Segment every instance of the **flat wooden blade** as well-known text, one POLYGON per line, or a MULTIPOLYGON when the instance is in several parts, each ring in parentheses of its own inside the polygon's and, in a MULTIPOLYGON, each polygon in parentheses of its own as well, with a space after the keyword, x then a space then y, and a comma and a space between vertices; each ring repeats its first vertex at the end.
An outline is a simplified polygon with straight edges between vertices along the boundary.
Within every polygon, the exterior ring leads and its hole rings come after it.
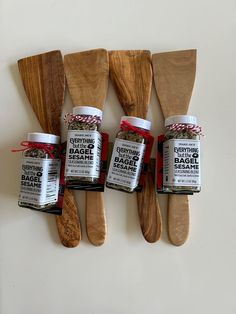
MULTIPOLYGON (((144 50, 129 50, 127 51, 113 51, 109 52, 110 70, 110 76, 120 102, 126 115, 135 116, 146 119, 150 99, 152 83, 152 78, 151 55, 150 51, 144 50)), ((151 172, 148 172, 144 188, 143 188, 142 192, 137 193, 138 210, 141 228, 145 239, 149 242, 155 242, 160 238, 161 232, 161 221, 160 208, 156 196, 154 183, 152 177, 151 172)))
POLYGON ((52 51, 50 52, 41 54, 25 58, 18 61, 18 65, 26 94, 43 130, 46 132, 60 135, 60 119, 62 110, 62 106, 64 102, 65 82, 65 77, 61 53, 60 51, 52 51))
POLYGON ((152 80, 151 55, 150 51, 144 50, 127 50, 122 51, 109 51, 110 71, 110 77, 111 79, 117 94, 117 96, 121 104, 126 115, 133 115, 142 118, 146 118, 149 103, 150 99, 152 80))
POLYGON ((108 77, 109 69, 108 54, 105 49, 97 49, 93 50, 76 53, 65 55, 64 59, 65 69, 66 76, 69 89, 72 99, 74 105, 88 105, 96 107, 102 110, 105 102, 108 85, 108 77))
POLYGON ((186 114, 188 110, 189 104, 191 97, 195 79, 196 69, 196 50, 186 50, 184 51, 178 51, 163 53, 158 53, 153 55, 152 58, 154 76, 154 80, 159 101, 165 118, 173 115, 177 115, 186 114))

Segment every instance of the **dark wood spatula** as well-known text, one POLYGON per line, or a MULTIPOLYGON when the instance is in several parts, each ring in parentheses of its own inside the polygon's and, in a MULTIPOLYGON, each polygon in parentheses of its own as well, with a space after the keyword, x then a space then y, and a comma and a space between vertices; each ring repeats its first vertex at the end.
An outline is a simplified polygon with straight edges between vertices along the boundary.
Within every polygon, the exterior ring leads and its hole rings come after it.
MULTIPOLYGON (((187 50, 183 51, 178 51, 163 53, 157 53, 152 56, 152 60, 154 76, 154 80, 158 98, 165 118, 174 115, 185 115, 187 113, 195 79, 196 67, 196 50, 187 50)), ((188 197, 185 195, 169 195, 168 214, 168 232, 170 241, 175 245, 182 245, 187 239, 189 231, 189 208, 188 197)))
MULTIPOLYGON (((105 102, 108 85, 109 71, 108 52, 104 49, 96 49, 93 50, 65 55, 64 60, 64 64, 66 76, 70 94, 72 98, 73 105, 77 106, 81 105, 92 106, 102 110, 105 102)), ((102 192, 86 192, 86 228, 89 241, 94 245, 98 246, 104 243, 106 236, 106 226, 104 202, 102 192)))
MULTIPOLYGON (((110 71, 110 76, 120 102, 126 115, 131 115, 146 119, 150 98, 152 82, 152 78, 151 55, 150 51, 144 50, 129 50, 125 51, 109 51, 110 71)), ((142 192, 137 193, 138 210, 142 232, 145 239, 150 243, 155 242, 160 238, 161 232, 161 218, 159 205, 156 196, 155 189, 151 172, 148 172, 144 188, 142 192)))
MULTIPOLYGON (((18 65, 26 94, 44 132, 60 135, 60 119, 62 111, 62 106, 64 102, 65 82, 65 75, 63 65, 62 56, 60 51, 53 51, 25 58, 18 61, 18 65)), ((79 217, 77 211, 77 207, 72 193, 65 189, 64 202, 62 216, 57 216, 56 221, 60 239, 63 245, 67 247, 74 247, 79 244, 81 237, 81 231, 79 217)))

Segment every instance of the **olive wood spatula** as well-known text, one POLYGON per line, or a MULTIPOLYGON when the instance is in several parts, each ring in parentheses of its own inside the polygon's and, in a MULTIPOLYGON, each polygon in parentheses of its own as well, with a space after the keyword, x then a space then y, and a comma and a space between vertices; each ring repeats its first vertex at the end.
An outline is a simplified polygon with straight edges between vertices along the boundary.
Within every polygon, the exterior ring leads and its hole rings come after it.
MULTIPOLYGON (((26 94, 44 132, 60 135, 60 119, 62 111, 62 106, 64 102, 65 82, 65 76, 61 52, 57 50, 37 55, 24 58, 18 61, 18 65, 26 94)), ((79 217, 77 211, 77 207, 72 193, 65 188, 63 210, 62 215, 56 217, 57 226, 60 239, 63 245, 67 247, 74 247, 79 244, 81 237, 81 231, 79 217)))
MULTIPOLYGON (((165 118, 174 115, 185 115, 187 113, 195 79, 196 67, 196 50, 186 50, 184 51, 177 51, 162 53, 157 53, 152 56, 152 60, 154 76, 154 79, 157 95, 165 118)), ((187 195, 169 195, 168 210, 168 232, 171 243, 178 246, 184 244, 188 236, 189 230, 189 204, 187 195)))
MULTIPOLYGON (((93 50, 64 55, 64 63, 65 71, 68 85, 73 104, 75 106, 83 105, 92 106, 102 110, 105 102, 108 87, 109 69, 108 54, 105 49, 97 49, 93 50)), ((106 224, 104 202, 104 196, 102 192, 88 191, 86 193, 86 228, 89 241, 96 246, 102 245, 105 241, 107 229, 106 224)))
MULTIPOLYGON (((151 55, 150 51, 144 50, 126 50, 122 51, 109 51, 110 71, 110 76, 120 102, 126 115, 131 115, 146 119, 150 98, 152 83, 152 76, 151 55)), ((138 210, 141 228, 144 238, 151 243, 155 242, 160 239, 161 231, 161 217, 159 205, 155 191, 154 183, 151 172, 148 171, 145 184, 143 191, 137 193, 138 210)))

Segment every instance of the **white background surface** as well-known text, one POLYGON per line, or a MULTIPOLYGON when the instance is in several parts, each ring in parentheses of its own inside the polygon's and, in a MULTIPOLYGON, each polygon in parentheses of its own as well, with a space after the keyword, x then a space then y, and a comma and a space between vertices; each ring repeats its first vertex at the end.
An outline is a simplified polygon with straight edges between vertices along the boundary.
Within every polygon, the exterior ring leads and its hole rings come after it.
MULTIPOLYGON (((0 83, 1 107, 0 140, 1 180, 0 237, 0 314, 62 314, 66 313, 97 314, 140 314, 147 313, 210 314, 236 314, 235 282, 236 248, 236 210, 234 202, 236 172, 235 165, 236 158, 235 131, 236 104, 235 97, 236 69, 235 59, 236 53, 236 0, 217 1, 213 0, 162 0, 79 1, 75 0, 0 0, 0 83), (183 247, 175 247, 169 244, 166 234, 166 197, 160 197, 164 224, 164 232, 161 240, 155 244, 146 243, 141 234, 137 213, 135 196, 109 190, 105 193, 108 235, 105 245, 97 248, 89 244, 86 236, 84 222, 84 193, 77 193, 83 231, 83 238, 80 246, 74 249, 66 249, 59 243, 54 217, 17 207, 19 182, 20 154, 9 153, 11 147, 16 147, 28 132, 41 130, 24 93, 16 63, 20 58, 55 49, 61 49, 63 54, 99 47, 110 49, 149 49, 153 52, 158 52, 194 48, 198 48, 197 76, 189 112, 198 116, 207 136, 203 141, 203 189, 201 193, 191 198, 191 229, 189 241, 183 247)), ((110 84, 105 110, 104 130, 109 131, 114 137, 122 111, 110 84)), ((153 122, 153 132, 155 136, 162 130, 163 118, 153 90, 149 116, 153 122)), ((71 109, 71 102, 67 94, 65 112, 71 109)))

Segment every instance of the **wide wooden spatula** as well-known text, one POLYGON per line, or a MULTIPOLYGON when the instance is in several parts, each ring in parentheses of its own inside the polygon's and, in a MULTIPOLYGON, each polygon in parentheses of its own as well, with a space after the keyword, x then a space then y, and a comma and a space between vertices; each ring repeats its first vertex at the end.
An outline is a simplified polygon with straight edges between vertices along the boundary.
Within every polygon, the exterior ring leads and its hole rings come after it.
MULTIPOLYGON (((60 119, 62 111, 62 106, 64 102, 65 82, 65 75, 63 65, 62 56, 60 51, 53 51, 25 58, 18 61, 18 65, 26 94, 44 132, 59 135, 61 134, 60 127, 60 119)), ((77 207, 72 193, 65 189, 64 202, 62 216, 57 216, 56 221, 60 239, 63 245, 67 247, 74 247, 79 244, 81 237, 81 233, 79 217, 77 211, 77 207)))
MULTIPOLYGON (((174 115, 185 115, 187 113, 195 79, 196 67, 196 50, 187 50, 183 51, 178 51, 153 54, 152 59, 155 85, 158 98, 165 118, 174 115)), ((169 238, 172 243, 173 244, 178 246, 184 244, 187 238, 189 231, 189 204, 187 195, 169 195, 168 214, 168 230, 169 238)))
MULTIPOLYGON (((151 55, 150 51, 144 50, 129 50, 125 51, 113 51, 109 52, 110 70, 110 76, 117 94, 119 100, 126 115, 134 116, 146 119, 150 98, 152 83, 152 78, 151 55)), ((138 210, 141 228, 144 238, 150 243, 155 242, 160 238, 161 232, 161 218, 159 205, 156 196, 154 184, 151 172, 149 170, 146 180, 145 185, 142 192, 137 192, 138 210)))
MULTIPOLYGON (((65 71, 68 85, 73 104, 75 106, 83 105, 88 106, 92 106, 102 110, 105 102, 108 85, 109 71, 108 54, 105 49, 96 49, 94 50, 86 51, 65 55, 64 62, 65 71)), ((98 246, 104 243, 106 236, 106 225, 103 192, 93 192, 86 192, 86 227, 88 238, 93 245, 98 246)))

